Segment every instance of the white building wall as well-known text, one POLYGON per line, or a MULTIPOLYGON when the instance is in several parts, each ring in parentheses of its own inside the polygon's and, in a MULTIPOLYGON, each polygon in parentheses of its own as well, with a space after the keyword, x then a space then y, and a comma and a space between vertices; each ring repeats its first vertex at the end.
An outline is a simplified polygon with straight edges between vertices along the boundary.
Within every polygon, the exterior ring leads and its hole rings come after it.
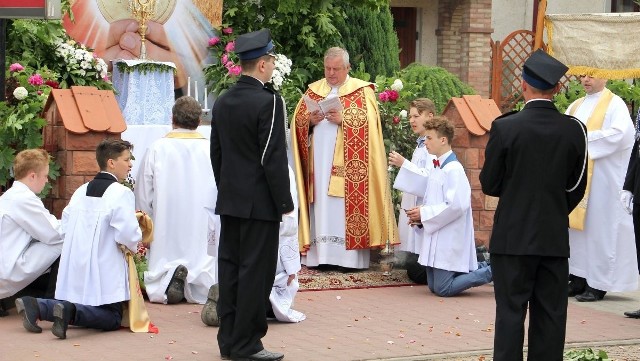
MULTIPOLYGON (((533 29, 533 16, 534 2, 539 0, 492 0, 492 24, 494 31, 492 35, 492 39, 497 40, 502 40, 513 31, 523 29, 529 30, 533 29)), ((611 6, 610 0, 547 0, 547 14, 584 13, 595 13, 610 12, 611 6)))

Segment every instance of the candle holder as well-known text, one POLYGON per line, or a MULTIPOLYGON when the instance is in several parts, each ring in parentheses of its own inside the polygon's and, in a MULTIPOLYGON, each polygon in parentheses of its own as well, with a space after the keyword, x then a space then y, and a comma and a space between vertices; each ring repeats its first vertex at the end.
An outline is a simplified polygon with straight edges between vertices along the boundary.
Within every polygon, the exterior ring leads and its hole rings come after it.
POLYGON ((133 17, 138 21, 139 25, 138 32, 141 38, 141 43, 140 54, 139 59, 146 60, 146 44, 145 46, 146 39, 147 21, 155 15, 156 7, 156 0, 129 0, 129 10, 133 17))

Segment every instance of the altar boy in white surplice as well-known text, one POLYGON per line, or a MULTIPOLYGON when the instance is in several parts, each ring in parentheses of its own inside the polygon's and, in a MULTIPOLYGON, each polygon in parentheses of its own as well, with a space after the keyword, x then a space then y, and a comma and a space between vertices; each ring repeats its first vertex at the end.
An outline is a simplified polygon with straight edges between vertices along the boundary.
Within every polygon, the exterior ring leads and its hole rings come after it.
MULTIPOLYGON (((431 166, 431 160, 435 158, 428 152, 425 146, 426 132, 424 125, 426 121, 433 118, 435 113, 435 106, 432 100, 425 98, 419 98, 410 102, 409 115, 409 123, 414 133, 418 136, 417 145, 413 153, 410 161, 395 151, 390 152, 389 157, 389 164, 400 168, 405 172, 412 172, 426 177, 428 173, 427 165, 431 166)), ((396 249, 403 251, 419 254, 421 246, 422 229, 413 227, 408 224, 408 219, 405 213, 401 212, 398 218, 398 231, 401 244, 396 249)), ((408 191, 403 191, 401 203, 401 209, 410 209, 422 204, 424 189, 420 189, 415 195, 408 191)), ((404 177, 397 177, 393 187, 398 189, 403 190, 404 186, 402 183, 404 177)))
POLYGON ((476 257, 473 223, 471 208, 471 191, 469 182, 462 166, 450 148, 454 133, 454 126, 445 117, 435 117, 424 124, 427 131, 425 142, 428 152, 436 157, 432 162, 433 169, 430 170, 427 177, 420 175, 413 175, 416 186, 421 186, 425 191, 422 205, 406 211, 407 216, 414 227, 423 228, 423 238, 418 262, 426 267, 429 289, 435 294, 442 297, 454 296, 469 288, 488 283, 492 280, 491 268, 484 262, 478 263, 476 257))
POLYGON ((101 170, 94 179, 78 188, 74 193, 62 216, 61 228, 64 241, 61 255, 55 295, 55 300, 26 297, 16 298, 16 307, 23 320, 23 326, 30 332, 41 333, 42 329, 36 324, 38 320, 53 321, 52 333, 60 339, 66 338, 68 324, 109 331, 120 329, 124 302, 130 299, 127 263, 121 245, 135 252, 142 235, 135 213, 134 196, 130 189, 121 184, 131 169, 131 143, 118 139, 106 139, 99 144, 96 151, 97 162, 101 170))
POLYGON ((204 304, 210 287, 217 282, 217 262, 215 258, 207 254, 209 214, 205 208, 216 202, 217 190, 210 161, 210 142, 196 130, 200 122, 202 111, 200 104, 191 96, 184 96, 176 100, 172 110, 172 122, 173 130, 162 138, 155 141, 147 150, 138 171, 135 190, 137 208, 145 212, 154 220, 154 240, 148 251, 149 268, 144 275, 146 290, 150 302, 174 304, 186 299, 190 303, 204 304))
POLYGON ((285 322, 299 322, 306 319, 306 315, 291 308, 293 304, 295 295, 299 288, 297 274, 301 268, 298 240, 298 197, 296 188, 295 177, 291 166, 289 166, 289 174, 291 193, 294 204, 294 210, 288 214, 283 215, 280 225, 279 236, 279 247, 278 260, 274 283, 269 298, 273 311, 273 315, 278 321, 285 322))
POLYGON ((60 223, 44 206, 37 194, 41 192, 48 181, 50 155, 42 149, 26 149, 16 155, 13 166, 15 177, 14 184, 0 198, 0 299, 7 298, 28 287, 29 293, 44 295, 45 298, 54 298, 58 261, 62 248, 62 239, 59 232, 60 223))

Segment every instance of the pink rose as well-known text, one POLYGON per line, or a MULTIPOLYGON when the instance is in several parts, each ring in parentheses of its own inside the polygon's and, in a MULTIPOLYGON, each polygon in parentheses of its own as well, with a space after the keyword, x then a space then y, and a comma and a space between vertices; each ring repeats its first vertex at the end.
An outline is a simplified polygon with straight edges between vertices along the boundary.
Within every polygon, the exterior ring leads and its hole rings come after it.
POLYGON ((393 123, 396 124, 400 123, 400 117, 398 116, 394 116, 393 119, 393 123))
POLYGON ((10 65, 9 70, 11 72, 16 72, 24 70, 24 68, 21 64, 17 63, 14 63, 10 65))
POLYGON ((395 102, 399 97, 399 93, 397 91, 393 90, 387 90, 389 98, 390 101, 395 102))
POLYGON ((28 82, 32 85, 36 86, 43 85, 44 83, 44 81, 41 75, 39 74, 35 74, 31 76, 30 76, 28 80, 28 82))
POLYGON ((221 59, 221 63, 226 64, 228 61, 228 56, 226 53, 222 55, 221 59))
POLYGON ((385 102, 389 101, 389 93, 388 95, 387 91, 382 91, 384 92, 379 93, 379 99, 381 102, 385 102))
POLYGON ((108 82, 109 82, 109 78, 108 75, 105 75, 102 79, 103 81, 108 82))
POLYGON ((225 63, 225 67, 228 69, 229 69, 235 65, 234 62, 230 61, 228 61, 225 63))
POLYGON ((43 93, 43 91, 42 90, 38 90, 37 93, 38 95, 42 95, 43 93))
POLYGON ((233 42, 229 42, 225 47, 225 51, 229 52, 233 52, 235 48, 235 42, 231 41, 233 42))
POLYGON ((232 34, 233 32, 233 28, 229 27, 222 29, 222 32, 225 34, 232 34))
POLYGON ((220 41, 220 38, 218 37, 213 37, 209 39, 208 44, 209 46, 213 46, 217 45, 220 41))
POLYGON ((237 65, 235 65, 230 68, 229 69, 229 73, 232 75, 236 76, 241 74, 242 70, 241 66, 237 65))

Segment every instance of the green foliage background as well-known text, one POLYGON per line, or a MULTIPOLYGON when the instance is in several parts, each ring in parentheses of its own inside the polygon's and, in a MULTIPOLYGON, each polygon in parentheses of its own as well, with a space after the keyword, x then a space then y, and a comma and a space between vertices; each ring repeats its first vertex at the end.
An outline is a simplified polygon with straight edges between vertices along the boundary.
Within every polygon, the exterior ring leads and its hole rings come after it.
MULTIPOLYGON (((0 149, 0 185, 5 185, 11 179, 10 170, 16 153, 25 149, 43 147, 42 129, 46 123, 45 119, 41 117, 46 99, 51 89, 47 86, 38 86, 42 94, 35 96, 36 88, 28 84, 28 77, 36 73, 42 75, 45 80, 54 80, 59 83, 61 88, 67 88, 73 85, 95 86, 99 89, 113 89, 111 83, 87 76, 83 77, 68 70, 65 66, 55 55, 55 42, 70 40, 60 21, 30 20, 14 20, 9 22, 6 31, 6 48, 4 69, 7 81, 7 91, 10 95, 17 86, 25 86, 29 91, 29 96, 20 102, 5 101, 0 103, 0 144, 4 145, 0 149), (20 63, 26 69, 19 73, 9 73, 9 64, 20 63)), ((53 161, 50 165, 50 178, 55 179, 59 172, 59 166, 53 161)), ((68 7, 68 0, 64 0, 63 9, 68 7)), ((46 186, 44 193, 46 193, 50 186, 46 186)))
MULTIPOLYGON (((629 106, 631 112, 631 116, 634 120, 640 106, 640 86, 636 85, 636 82, 630 82, 623 80, 608 80, 606 87, 614 93, 622 98, 629 106)), ((585 92, 579 81, 575 80, 569 83, 566 90, 555 95, 553 101, 559 111, 564 113, 571 103, 581 97, 585 96, 585 92)))
POLYGON ((352 65, 364 62, 364 69, 373 80, 379 75, 395 74, 400 68, 398 39, 393 27, 393 18, 389 7, 383 7, 375 10, 369 7, 356 6, 345 3, 343 7, 346 17, 336 19, 335 23, 336 27, 342 36, 344 48, 349 52, 352 65))

